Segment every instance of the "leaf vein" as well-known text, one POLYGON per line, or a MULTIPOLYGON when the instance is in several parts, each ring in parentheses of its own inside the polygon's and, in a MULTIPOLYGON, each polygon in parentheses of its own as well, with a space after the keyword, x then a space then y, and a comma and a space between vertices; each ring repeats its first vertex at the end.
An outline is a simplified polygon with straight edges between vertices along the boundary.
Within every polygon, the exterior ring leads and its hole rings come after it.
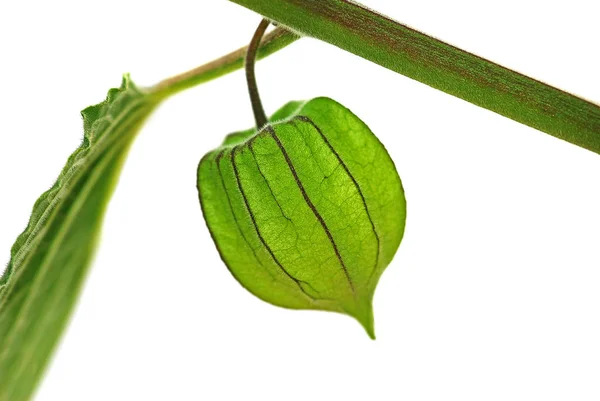
POLYGON ((286 276, 293 280, 301 291, 303 293, 313 301, 317 300, 302 287, 302 284, 306 284, 310 286, 310 284, 296 278, 285 268, 275 255, 271 248, 265 240, 257 224, 255 216, 251 208, 245 192, 241 183, 241 182, 237 165, 235 161, 235 155, 239 148, 239 145, 232 148, 231 153, 231 161, 238 188, 242 196, 245 205, 254 227, 259 238, 274 261, 286 276))
POLYGON ((378 251, 377 252, 375 264, 370 277, 369 281, 377 269, 378 264, 381 251, 381 241, 368 207, 363 191, 355 178, 337 151, 333 147, 322 131, 310 117, 300 115, 293 118, 311 124, 319 134, 327 146, 337 159, 344 170, 355 186, 361 198, 366 213, 372 228, 374 234, 376 238, 378 251))
POLYGON ((311 210, 325 232, 333 248, 335 253, 349 284, 351 291, 355 293, 354 285, 347 268, 344 262, 337 245, 334 240, 333 236, 326 223, 312 202, 299 178, 297 173, 285 148, 281 142, 272 126, 269 125, 265 127, 277 144, 283 155, 285 160, 306 203, 311 210))

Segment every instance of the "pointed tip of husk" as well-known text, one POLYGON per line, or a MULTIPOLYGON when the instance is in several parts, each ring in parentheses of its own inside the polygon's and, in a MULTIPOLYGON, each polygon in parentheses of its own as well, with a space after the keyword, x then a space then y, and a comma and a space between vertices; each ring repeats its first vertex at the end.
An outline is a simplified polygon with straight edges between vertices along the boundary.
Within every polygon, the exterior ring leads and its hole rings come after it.
POLYGON ((359 309, 358 313, 354 317, 361 325, 365 330, 369 337, 373 340, 377 339, 376 338, 374 327, 374 317, 372 304, 371 300, 367 300, 369 301, 363 303, 363 307, 359 309))
POLYGON ((370 338, 371 340, 375 340, 376 338, 374 327, 374 322, 372 316, 372 312, 370 321, 364 321, 360 319, 358 319, 359 322, 363 327, 370 338))
POLYGON ((371 340, 376 340, 376 337, 374 329, 371 325, 371 327, 363 326, 365 329, 367 333, 371 340))

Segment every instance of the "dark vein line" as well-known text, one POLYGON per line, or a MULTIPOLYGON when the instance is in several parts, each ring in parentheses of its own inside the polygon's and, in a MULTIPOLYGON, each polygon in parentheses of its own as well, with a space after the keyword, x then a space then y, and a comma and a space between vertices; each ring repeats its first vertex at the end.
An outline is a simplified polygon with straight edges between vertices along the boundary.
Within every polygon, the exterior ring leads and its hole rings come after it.
POLYGON ((357 181, 348 168, 337 151, 333 147, 322 131, 313 120, 306 116, 296 116, 295 119, 305 122, 307 122, 313 126, 342 166, 345 171, 354 184, 362 200, 366 213, 371 225, 374 234, 376 238, 378 251, 377 252, 375 265, 371 274, 371 277, 376 270, 379 263, 379 259, 381 251, 381 242, 371 215, 365 198, 361 188, 357 181))
MULTIPOLYGON (((297 230, 294 224, 292 219, 287 216, 284 211, 276 196, 275 195, 270 183, 263 172, 261 168, 255 153, 253 146, 254 140, 258 137, 254 137, 251 141, 248 142, 248 146, 254 159, 255 163, 260 174, 264 180, 266 184, 269 189, 272 196, 279 208, 283 217, 293 225, 296 230, 297 230)), ((303 281, 301 282, 305 284, 318 294, 320 294, 309 282, 303 281)), ((319 299, 325 299, 324 297, 319 299)))
POLYGON ((215 160, 222 185, 227 198, 228 203, 232 214, 234 218, 235 222, 242 237, 253 253, 255 258, 259 264, 269 275, 273 280, 277 280, 270 271, 266 267, 259 258, 255 250, 244 233, 234 210, 230 196, 226 186, 223 174, 220 166, 220 162, 226 150, 227 149, 223 149, 217 156, 215 160))
POLYGON ((355 289, 349 273, 331 233, 324 220, 310 199, 303 185, 300 180, 288 154, 273 128, 270 125, 265 127, 269 132, 281 151, 292 174, 295 180, 297 185, 301 192, 305 201, 321 225, 332 245, 335 253, 341 265, 350 287, 354 294, 355 289))
POLYGON ((294 281, 300 290, 313 301, 317 299, 306 292, 302 286, 303 283, 307 285, 307 283, 292 276, 289 272, 280 262, 276 257, 274 253, 263 237, 257 224, 255 216, 251 209, 240 179, 239 173, 235 159, 236 152, 239 148, 239 145, 232 148, 231 155, 231 161, 233 168, 238 188, 243 198, 245 205, 257 234, 260 240, 277 265, 287 277, 294 281))
MULTIPOLYGON (((226 260, 225 255, 221 246, 220 246, 214 233, 210 226, 206 208, 206 202, 203 191, 201 187, 200 180, 198 180, 196 185, 198 192, 202 214, 210 235, 213 242, 216 247, 220 257, 223 262, 232 276, 245 288, 249 291, 253 293, 242 281, 226 260)), ((201 160, 199 165, 199 169, 200 169, 205 160, 213 153, 211 152, 204 156, 201 160)))
POLYGON ((251 141, 248 142, 248 146, 257 166, 259 172, 265 182, 283 217, 287 220, 291 222, 293 220, 286 215, 273 190, 270 184, 262 170, 258 162, 253 146, 254 140, 258 137, 254 137, 251 141))

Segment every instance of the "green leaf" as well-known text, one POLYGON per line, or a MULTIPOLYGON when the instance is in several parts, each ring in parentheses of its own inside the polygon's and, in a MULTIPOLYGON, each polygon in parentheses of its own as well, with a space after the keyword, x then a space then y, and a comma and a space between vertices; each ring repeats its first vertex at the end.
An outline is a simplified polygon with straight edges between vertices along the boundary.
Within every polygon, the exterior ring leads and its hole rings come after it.
POLYGON ((42 195, 35 204, 28 226, 18 238, 11 251, 11 259, 6 271, 0 279, 0 401, 21 401, 30 399, 67 322, 93 256, 106 206, 115 186, 120 169, 129 148, 143 122, 157 104, 157 98, 137 88, 126 75, 120 88, 110 90, 105 101, 82 111, 84 126, 84 138, 80 147, 72 154, 53 187, 42 195))
POLYGON ((594 152, 600 153, 600 105, 591 102, 509 69, 420 32, 352 1, 344 0, 229 0, 248 8, 298 33, 325 41, 396 72, 519 122, 594 152))
MULTIPOLYGON (((98 105, 86 108, 82 113, 84 121, 84 139, 82 145, 72 154, 54 186, 40 197, 35 205, 27 228, 18 238, 11 251, 11 259, 6 271, 0 278, 0 401, 24 401, 30 399, 58 341, 76 301, 95 249, 103 215, 129 147, 144 121, 163 100, 181 91, 225 75, 242 67, 247 48, 243 47, 197 68, 169 78, 146 90, 138 89, 126 75, 120 89, 111 89, 106 100, 98 105)), ((258 59, 274 53, 298 39, 293 33, 277 28, 265 36, 258 51, 258 59)))
POLYGON ((305 103, 293 102, 285 106, 271 118, 272 122, 257 132, 253 129, 228 136, 222 146, 206 155, 199 164, 198 185, 200 201, 207 225, 223 260, 235 278, 254 295, 275 305, 296 309, 317 309, 345 313, 356 318, 374 339, 372 299, 379 278, 392 259, 400 243, 404 230, 406 205, 400 178, 385 148, 362 121, 345 107, 328 98, 317 98, 305 103))

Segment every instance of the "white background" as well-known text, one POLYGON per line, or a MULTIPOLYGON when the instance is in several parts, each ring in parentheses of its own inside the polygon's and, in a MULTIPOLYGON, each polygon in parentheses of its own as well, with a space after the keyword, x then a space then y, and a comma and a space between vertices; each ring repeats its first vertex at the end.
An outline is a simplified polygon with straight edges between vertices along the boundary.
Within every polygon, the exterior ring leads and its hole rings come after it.
MULTIPOLYGON (((328 313, 290 311, 265 304, 242 289, 221 263, 200 214, 195 186, 195 169, 201 155, 218 145, 226 133, 251 126, 253 122, 241 71, 186 92, 165 103, 148 122, 133 147, 107 215, 100 249, 76 312, 36 400, 367 400, 599 400, 600 392, 600 156, 561 141, 437 91, 323 43, 306 38, 257 65, 257 73, 265 107, 270 113, 287 101, 326 95, 339 100, 367 122, 388 148, 404 182, 408 204, 407 230, 398 254, 382 278, 375 299, 377 341, 370 341, 358 323, 347 317, 328 313)), ((193 1, 145 2, 121 0, 0 2, 0 258, 7 262, 11 244, 24 227, 35 199, 51 185, 70 154, 79 144, 83 132, 78 110, 102 100, 110 87, 119 86, 121 73, 129 71, 139 85, 148 85, 219 56, 247 42, 260 18, 228 1, 193 1)), ((462 0, 370 1, 364 3, 416 28, 495 61, 600 103, 599 13, 592 0, 549 1, 511 0, 487 2, 462 0)))

